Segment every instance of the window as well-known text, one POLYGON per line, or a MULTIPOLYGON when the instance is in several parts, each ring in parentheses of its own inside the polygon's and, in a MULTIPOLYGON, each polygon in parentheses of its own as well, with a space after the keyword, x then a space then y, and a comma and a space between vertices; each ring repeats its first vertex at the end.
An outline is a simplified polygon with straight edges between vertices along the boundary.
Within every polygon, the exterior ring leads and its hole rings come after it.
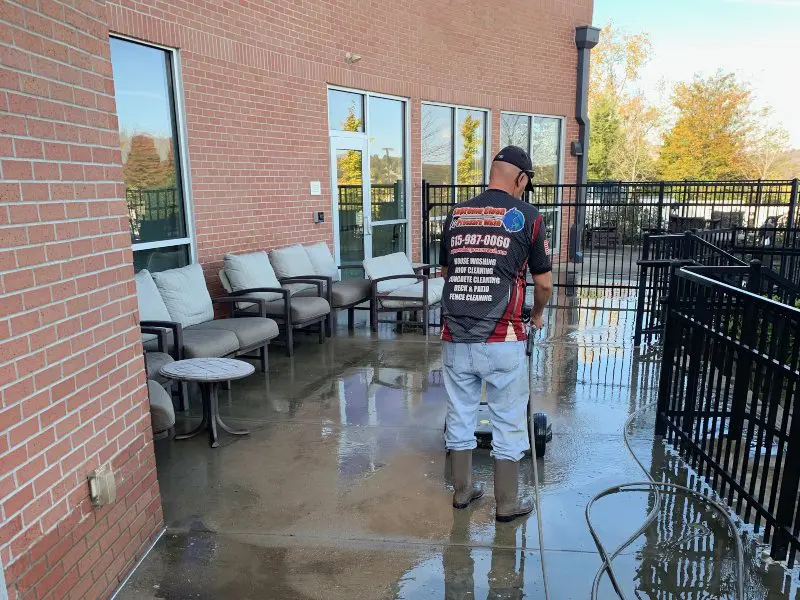
POLYGON ((501 113, 501 123, 500 142, 501 146, 516 145, 528 150, 532 160, 534 171, 534 183, 543 186, 535 189, 530 199, 533 204, 537 205, 546 224, 551 246, 555 250, 559 249, 560 237, 560 205, 561 191, 555 184, 561 183, 562 152, 562 137, 563 119, 559 117, 541 116, 513 113, 501 113))
POLYGON ((356 132, 364 132, 364 114, 363 95, 356 93, 338 90, 329 90, 329 130, 356 132))
POLYGON ((181 157, 175 103, 173 64, 174 52, 112 37, 110 41, 112 65, 119 126, 124 180, 134 256, 134 270, 146 269, 156 271, 187 265, 191 260, 191 241, 181 167, 181 157))
POLYGON ((487 135, 487 110, 454 107, 423 103, 421 140, 422 144, 422 178, 433 184, 483 185, 486 179, 487 135))
POLYGON ((538 116, 510 113, 501 113, 500 146, 517 145, 529 151, 535 172, 534 183, 545 184, 560 184, 562 123, 563 119, 559 117, 538 116))

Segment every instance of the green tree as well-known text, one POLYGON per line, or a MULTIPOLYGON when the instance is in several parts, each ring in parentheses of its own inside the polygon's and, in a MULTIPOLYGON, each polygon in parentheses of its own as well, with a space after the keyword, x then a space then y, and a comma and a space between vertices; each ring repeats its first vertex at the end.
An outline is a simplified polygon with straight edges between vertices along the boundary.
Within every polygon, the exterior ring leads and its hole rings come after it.
POLYGON ((460 128, 460 133, 463 144, 463 148, 461 157, 457 162, 457 184, 471 185, 483 183, 483 171, 478 158, 478 154, 482 141, 478 134, 478 128, 481 124, 481 120, 468 115, 463 121, 460 128))
POLYGON ((754 179, 777 179, 784 178, 792 163, 790 151, 790 135, 783 126, 774 124, 772 109, 768 107, 764 107, 754 113, 755 121, 747 144, 746 157, 747 166, 746 177, 754 179))
MULTIPOLYGON (((362 183, 362 156, 360 151, 354 150, 348 150, 337 158, 337 180, 339 185, 356 185, 362 183)), ((348 109, 348 114, 342 125, 342 130, 354 132, 360 131, 362 127, 362 120, 356 117, 355 113, 356 107, 354 102, 348 109)))
POLYGON ((618 111, 618 107, 610 93, 596 99, 591 108, 590 117, 590 142, 588 158, 588 178, 594 180, 606 180, 614 178, 615 173, 614 162, 622 140, 622 121, 618 111))
POLYGON ((747 169, 747 144, 753 130, 752 94, 748 87, 738 81, 734 75, 720 72, 706 78, 696 76, 691 83, 680 83, 675 86, 672 103, 678 114, 673 126, 665 133, 659 161, 659 170, 663 179, 674 180, 688 179, 701 180, 740 179, 744 177, 747 169))

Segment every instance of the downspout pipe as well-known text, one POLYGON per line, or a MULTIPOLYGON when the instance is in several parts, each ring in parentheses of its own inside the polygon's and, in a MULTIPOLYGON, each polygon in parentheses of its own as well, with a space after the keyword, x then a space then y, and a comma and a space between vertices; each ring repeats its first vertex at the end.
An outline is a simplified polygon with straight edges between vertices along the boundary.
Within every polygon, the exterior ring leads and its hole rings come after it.
POLYGON ((575 223, 571 226, 570 237, 569 257, 572 262, 581 263, 584 257, 581 248, 581 242, 585 221, 586 188, 588 168, 589 133, 588 96, 590 65, 590 51, 599 43, 600 29, 589 25, 576 26, 575 41, 578 52, 576 92, 576 117, 579 127, 578 141, 572 143, 572 153, 577 159, 577 175, 576 179, 577 191, 575 217, 575 223))

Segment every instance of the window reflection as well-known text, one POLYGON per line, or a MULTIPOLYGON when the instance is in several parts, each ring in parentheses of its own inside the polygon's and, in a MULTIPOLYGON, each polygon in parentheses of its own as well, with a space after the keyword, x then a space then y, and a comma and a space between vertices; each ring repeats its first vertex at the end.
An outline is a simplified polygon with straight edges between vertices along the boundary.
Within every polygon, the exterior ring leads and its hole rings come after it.
MULTIPOLYGON (((148 258, 138 256, 137 244, 186 239, 187 231, 179 165, 179 151, 173 91, 173 77, 169 52, 148 46, 111 37, 110 41, 112 65, 119 126, 123 173, 136 266, 148 258)), ((163 252, 170 252, 168 244, 163 252)))
POLYGON ((561 150, 561 119, 549 117, 538 117, 533 117, 532 134, 531 156, 535 172, 534 183, 555 184, 559 182, 559 173, 561 150))
POLYGON ((458 133, 456 153, 458 158, 456 169, 458 184, 467 185, 483 184, 485 173, 485 112, 474 110, 457 109, 458 121, 457 125, 458 133))
POLYGON ((433 184, 449 184, 453 181, 451 175, 452 167, 452 148, 453 110, 449 107, 422 104, 422 178, 433 184))
POLYGON ((328 90, 328 97, 329 129, 339 131, 360 132, 364 132, 364 116, 363 95, 356 93, 337 90, 328 90))
POLYGON ((526 115, 508 114, 501 114, 501 139, 500 144, 501 148, 511 145, 517 146, 527 150, 530 146, 530 121, 531 117, 526 115))
POLYGON ((405 114, 405 103, 398 100, 370 96, 368 100, 369 104, 370 123, 369 138, 371 196, 372 222, 405 219, 404 180, 404 170, 405 142, 404 138, 405 114))

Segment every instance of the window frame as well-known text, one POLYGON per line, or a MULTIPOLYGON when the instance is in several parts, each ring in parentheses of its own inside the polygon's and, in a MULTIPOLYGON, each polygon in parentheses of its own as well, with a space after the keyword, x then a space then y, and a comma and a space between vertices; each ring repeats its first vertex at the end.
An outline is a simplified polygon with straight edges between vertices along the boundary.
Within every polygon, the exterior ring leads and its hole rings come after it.
POLYGON ((423 163, 422 140, 422 132, 423 120, 422 113, 424 105, 449 108, 452 112, 451 127, 451 173, 451 185, 457 185, 457 146, 458 110, 477 111, 483 112, 485 116, 484 125, 484 144, 483 185, 488 184, 488 179, 490 162, 492 137, 491 133, 492 115, 491 109, 483 107, 478 107, 425 100, 421 100, 420 105, 420 124, 419 128, 420 140, 420 174, 422 170, 423 163))
POLYGON ((180 53, 178 49, 138 39, 118 33, 110 32, 109 37, 151 48, 161 50, 167 53, 171 72, 170 91, 172 98, 172 108, 174 119, 174 127, 175 143, 177 147, 178 160, 175 165, 179 170, 178 176, 182 198, 186 232, 186 237, 150 242, 131 243, 132 251, 147 250, 161 248, 188 246, 190 264, 197 263, 197 255, 194 216, 194 205, 192 193, 191 174, 188 152, 188 127, 187 127, 180 53))
MULTIPOLYGON (((565 166, 566 122, 566 117, 562 116, 536 113, 529 113, 507 110, 500 110, 500 142, 502 145, 502 115, 508 115, 521 116, 530 118, 528 129, 528 148, 525 149, 532 157, 533 137, 532 127, 534 118, 542 118, 555 119, 560 121, 559 146, 558 158, 559 162, 557 180, 553 185, 562 185, 564 176, 565 166)), ((538 184, 542 186, 548 184, 538 184)))
MULTIPOLYGON (((403 172, 404 180, 403 185, 405 218, 376 222, 383 226, 405 223, 405 240, 406 254, 411 256, 412 252, 413 231, 413 220, 410 200, 412 196, 411 178, 412 174, 411 165, 411 154, 412 150, 410 134, 411 118, 411 98, 332 84, 326 84, 326 122, 328 126, 328 154, 331 155, 331 138, 352 138, 366 141, 367 154, 366 158, 369 162, 369 137, 371 122, 370 114, 369 97, 375 97, 403 102, 403 153, 404 159, 403 172), (329 116, 329 94, 332 90, 359 94, 363 96, 364 132, 352 132, 330 129, 329 116)), ((334 249, 336 263, 340 263, 339 217, 336 193, 331 187, 331 205, 334 249)), ((334 173, 332 164, 329 180, 333 187, 334 173)))

